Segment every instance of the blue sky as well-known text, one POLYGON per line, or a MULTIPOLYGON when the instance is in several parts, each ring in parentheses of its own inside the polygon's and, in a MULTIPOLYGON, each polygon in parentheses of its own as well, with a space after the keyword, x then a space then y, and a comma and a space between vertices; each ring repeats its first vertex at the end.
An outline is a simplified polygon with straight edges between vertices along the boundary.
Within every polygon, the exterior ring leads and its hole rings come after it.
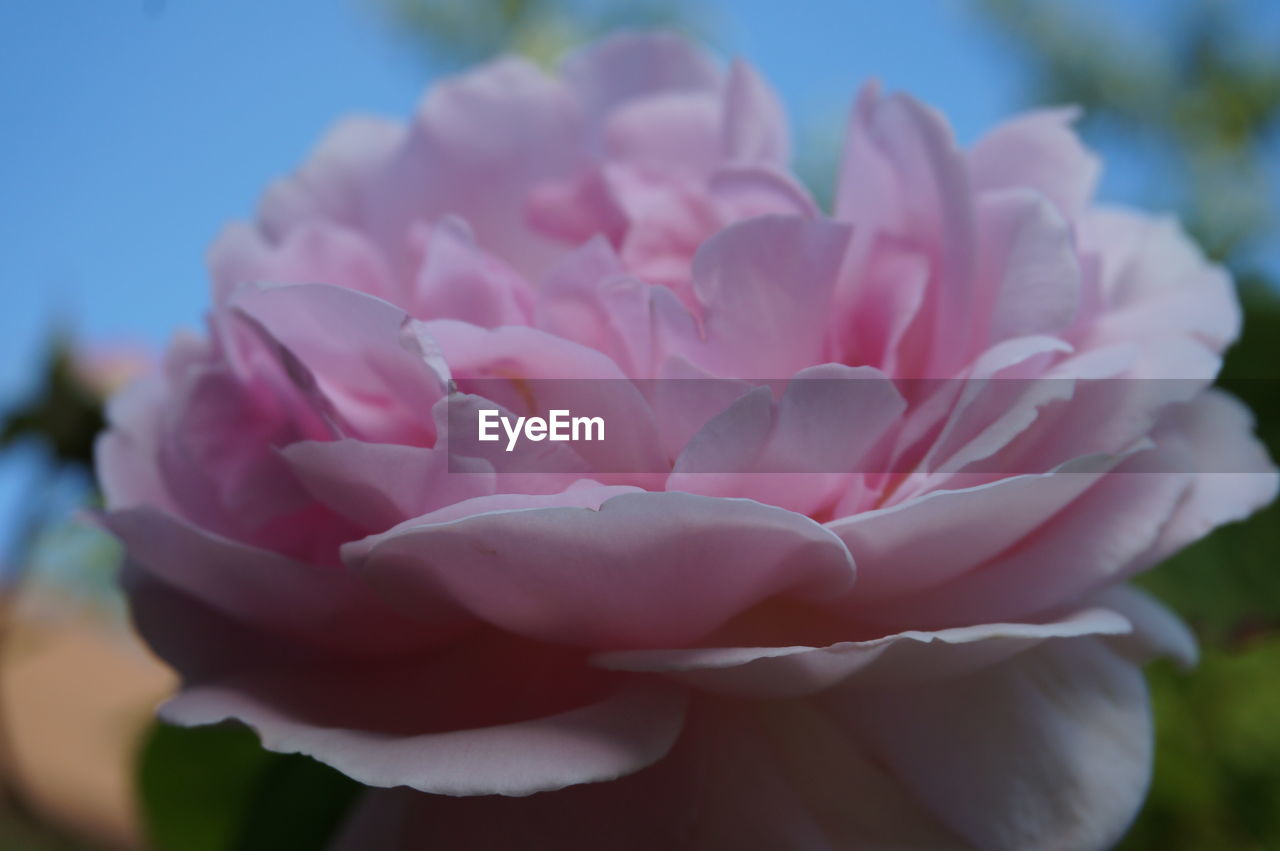
MULTIPOLYGON (((0 405, 20 394, 30 382, 31 366, 52 323, 59 320, 93 342, 140 341, 158 348, 177 326, 197 326, 208 295, 202 261, 205 247, 224 222, 248 214, 266 181, 293 168, 332 119, 350 110, 407 116, 433 73, 432 65, 393 34, 367 1, 346 0, 11 0, 0 5, 0 146, 0 227, 5 245, 0 257, 0 405)), ((820 128, 837 123, 856 87, 870 75, 932 101, 950 116, 962 139, 969 139, 1022 104, 1026 91, 1019 62, 958 0, 725 0, 707 3, 722 46, 749 58, 776 84, 801 127, 820 128)), ((1125 3, 1127 26, 1151 27, 1170 5, 1153 0, 1125 3)), ((0 461, 0 540, 14 498, 15 460, 0 461)), ((1132 194, 1137 170, 1120 161, 1105 184, 1111 194, 1132 194)), ((1275 33, 1280 4, 1255 0, 1246 4, 1275 33)))

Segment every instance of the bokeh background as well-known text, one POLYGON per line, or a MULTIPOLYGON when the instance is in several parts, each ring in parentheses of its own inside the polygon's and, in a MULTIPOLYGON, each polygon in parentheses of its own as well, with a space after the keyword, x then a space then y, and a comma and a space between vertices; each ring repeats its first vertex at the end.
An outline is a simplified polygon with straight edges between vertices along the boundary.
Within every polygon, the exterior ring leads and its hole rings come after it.
MULTIPOLYGON (((1088 110, 1080 129, 1106 162, 1101 197, 1178 214, 1209 254, 1233 270, 1247 311, 1244 339, 1228 356, 1223 383, 1250 402, 1274 456, 1280 454, 1280 4, 1272 0, 792 0, 218 0, 8 0, 0 5, 0 621, 0 850, 151 848, 179 851, 320 847, 356 790, 350 781, 308 759, 264 754, 247 732, 232 727, 186 731, 154 726, 149 714, 173 680, 130 636, 114 583, 116 549, 78 515, 96 499, 89 461, 105 395, 153 361, 176 328, 198 328, 207 297, 203 250, 226 221, 247 216, 267 181, 292 169, 336 116, 355 111, 407 117, 431 80, 499 52, 516 51, 548 63, 570 46, 618 26, 666 26, 688 31, 726 56, 745 55, 773 82, 792 111, 799 170, 819 198, 827 196, 851 96, 871 76, 945 110, 963 143, 1022 106, 1074 102, 1088 110)), ((1280 507, 1203 540, 1143 580, 1190 621, 1203 642, 1203 662, 1192 675, 1158 664, 1150 669, 1159 737, 1154 789, 1123 849, 1280 849, 1280 507)))

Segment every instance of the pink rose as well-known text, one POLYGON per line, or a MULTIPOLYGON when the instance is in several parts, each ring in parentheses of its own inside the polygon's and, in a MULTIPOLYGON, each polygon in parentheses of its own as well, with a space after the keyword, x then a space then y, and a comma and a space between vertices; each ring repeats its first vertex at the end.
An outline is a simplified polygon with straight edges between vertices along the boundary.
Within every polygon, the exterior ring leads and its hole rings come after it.
POLYGON ((964 151, 938 113, 908 97, 866 88, 853 111, 833 216, 824 218, 786 168, 788 139, 776 97, 745 64, 721 69, 675 36, 623 35, 583 49, 553 76, 506 58, 433 88, 410 126, 362 118, 339 124, 298 173, 268 189, 255 222, 228 227, 210 254, 215 293, 207 338, 178 338, 161 374, 117 396, 97 457, 111 527, 127 547, 126 580, 139 630, 184 679, 161 716, 184 726, 240 719, 272 750, 308 753, 372 787, 408 787, 369 795, 344 832, 350 847, 517 848, 1103 848, 1117 839, 1143 799, 1151 761, 1150 717, 1139 663, 1160 653, 1191 662, 1195 642, 1175 618, 1124 580, 1274 497, 1278 481, 1240 404, 1208 387, 1240 325, 1232 283, 1170 222, 1090 203, 1098 165, 1070 131, 1071 111, 1039 111, 1004 124, 964 151), (615 439, 592 449, 539 443, 485 454, 447 441, 452 413, 498 403, 514 409, 557 379, 576 379, 573 405, 601 409, 615 439))

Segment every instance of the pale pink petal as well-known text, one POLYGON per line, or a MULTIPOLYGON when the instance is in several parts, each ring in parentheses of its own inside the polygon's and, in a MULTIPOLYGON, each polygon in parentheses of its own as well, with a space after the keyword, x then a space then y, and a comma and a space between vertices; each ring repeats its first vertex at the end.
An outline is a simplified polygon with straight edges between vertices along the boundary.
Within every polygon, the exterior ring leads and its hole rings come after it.
POLYGON ((621 242, 628 226, 626 214, 606 177, 606 170, 593 168, 565 181, 551 181, 534 187, 527 200, 527 216, 530 226, 550 237, 572 246, 581 244, 595 237, 602 237, 613 245, 621 242))
POLYGON ((1151 770, 1152 730, 1146 690, 1140 668, 1115 654, 1101 639, 1085 637, 1045 642, 998 665, 961 677, 899 688, 863 689, 854 684, 817 697, 825 714, 864 740, 871 753, 910 793, 972 846, 997 851, 1088 851, 1112 846, 1127 828, 1144 798, 1151 770))
POLYGON ((840 488, 903 413, 906 405, 890 380, 878 370, 829 364, 801 370, 789 381, 776 405, 768 387, 759 387, 736 401, 693 436, 677 459, 666 489, 715 496, 742 496, 810 515, 834 502, 840 488))
POLYGON ((616 108, 605 122, 603 139, 604 153, 608 158, 632 165, 692 178, 704 175, 720 163, 723 157, 722 137, 723 105, 715 94, 700 92, 669 92, 631 101, 616 108))
POLYGON ((102 523, 125 543, 132 561, 145 570, 146 574, 197 600, 221 614, 272 634, 344 654, 378 652, 430 645, 441 629, 466 620, 460 611, 442 599, 423 602, 413 621, 400 617, 345 570, 308 564, 212 534, 152 508, 143 507, 105 513, 102 523))
POLYGON ((863 606, 874 608, 883 600, 909 596, 960 575, 1001 554, 1035 530, 1091 488, 1110 464, 1104 459, 1095 459, 1042 474, 1016 476, 965 489, 935 491, 884 509, 867 511, 831 522, 826 526, 846 543, 860 568, 856 590, 848 596, 847 605, 855 610, 863 606), (987 522, 998 514, 1000 523, 987 522))
POLYGON ((464 223, 454 219, 445 219, 432 228, 425 247, 425 257, 418 272, 413 293, 404 303, 411 313, 421 319, 451 318, 486 327, 527 324, 532 312, 533 293, 529 283, 497 258, 482 251, 474 243, 471 233, 464 223))
POLYGON ((574 51, 561 64, 560 73, 584 104, 587 114, 599 124, 605 115, 617 107, 631 100, 669 92, 715 92, 721 85, 720 73, 708 56, 683 37, 670 33, 621 33, 574 51))
POLYGON ((573 250, 568 252, 550 269, 537 288, 534 326, 549 333, 618 358, 608 315, 598 298, 599 286, 604 279, 626 275, 625 269, 607 238, 595 235, 573 250))
MULTIPOLYGON (((154 448, 159 474, 180 515, 213 532, 245 540, 270 541, 273 547, 308 557, 317 556, 326 543, 331 549, 337 540, 325 535, 289 535, 290 516, 307 509, 309 501, 272 447, 301 438, 305 433, 293 420, 263 410, 256 399, 225 367, 205 367, 192 370, 170 390, 170 398, 179 403, 166 406, 161 413, 159 439, 154 448)), ((329 530, 339 531, 340 523, 329 530)))
POLYGON ((1154 219, 1121 209, 1095 209, 1081 219, 1081 240, 1085 249, 1098 252, 1102 263, 1101 286, 1106 309, 1090 331, 1090 339, 1133 341, 1172 332, 1191 335, 1218 354, 1239 336, 1243 316, 1229 275, 1220 267, 1208 262, 1192 240, 1170 219, 1154 219))
POLYGON ((859 227, 884 230, 930 248, 932 276, 924 307, 926 322, 922 329, 927 356, 922 365, 927 377, 946 377, 953 374, 972 352, 972 331, 968 322, 956 322, 954 317, 968 315, 973 297, 977 242, 972 194, 966 164, 942 115, 906 95, 882 96, 876 86, 864 89, 855 108, 842 165, 837 216, 859 227))
POLYGON ((302 223, 288 231, 275 245, 268 244, 258 232, 242 224, 233 224, 224 229, 209 251, 208 261, 214 284, 214 299, 217 304, 227 302, 240 284, 250 283, 295 284, 329 284, 355 290, 401 304, 405 303, 399 287, 394 283, 392 272, 381 253, 363 234, 343 226, 321 220, 302 223))
POLYGON ((158 432, 167 391, 160 376, 148 375, 134 380, 112 398, 106 406, 106 418, 110 427, 99 434, 95 441, 94 460, 96 478, 102 490, 106 508, 113 510, 129 508, 147 504, 172 512, 175 507, 164 483, 156 454, 162 438, 158 432))
POLYGON ((978 300, 990 306, 978 309, 981 326, 987 331, 991 344, 1014 337, 1064 332, 1072 323, 1078 310, 1082 275, 1070 223, 1041 195, 1025 190, 1012 189, 989 194, 980 199, 977 209, 979 237, 979 280, 991 289, 978 300))
MULTIPOLYGON (((846 362, 873 365, 892 375, 910 377, 924 374, 918 352, 910 351, 905 345, 908 333, 923 307, 930 274, 927 258, 916 252, 907 251, 896 245, 876 244, 869 252, 864 266, 857 261, 860 253, 851 248, 841 279, 838 306, 843 316, 835 328, 837 350, 846 362), (857 283, 850 292, 850 281, 857 283)), ((856 247, 864 236, 855 230, 854 241, 856 247)))
POLYGON ((975 192, 989 192, 1018 187, 1032 188, 1048 197, 1064 215, 1071 216, 1080 212, 1091 199, 1101 168, 1098 158, 1085 148, 1071 126, 1080 117, 1080 110, 1072 107, 1031 111, 1001 124, 978 140, 968 154, 969 168, 975 192))
POLYGON ((1111 638, 1109 644, 1141 665, 1161 656, 1170 657, 1185 669, 1194 666, 1198 659, 1197 639, 1188 626, 1169 609, 1149 594, 1132 586, 1119 585, 1104 590, 1090 597, 1091 602, 1121 614, 1132 624, 1133 630, 1130 634, 1111 638))
POLYGON ((415 221, 431 221, 450 214, 463 219, 474 229, 479 247, 500 256, 521 273, 537 277, 553 259, 557 245, 529 225, 526 216, 527 197, 534 187, 551 180, 567 179, 586 163, 581 110, 566 86, 525 61, 506 57, 434 86, 423 102, 406 142, 382 176, 377 220, 380 230, 405 234, 415 221))
POLYGON ((415 322, 394 305, 351 290, 325 285, 294 285, 273 287, 245 287, 237 292, 232 307, 253 320, 307 369, 349 432, 375 442, 429 443, 433 439, 431 407, 443 394, 445 378, 423 347, 432 345, 415 322))
POLYGON ((615 782, 579 786, 526 798, 453 798, 382 791, 369 796, 353 819, 339 847, 345 851, 363 850, 366 836, 388 849, 408 851, 436 844, 485 851, 503 851, 524 845, 532 835, 549 847, 571 851, 606 848, 622 851, 756 849, 860 849, 960 851, 962 843, 938 824, 854 739, 803 701, 777 701, 766 704, 708 702, 691 705, 687 729, 670 754, 655 765, 615 782))
POLYGON ((598 508, 546 508, 486 513, 438 523, 431 515, 345 547, 346 560, 373 584, 401 601, 442 595, 498 627, 539 639, 604 648, 671 646, 694 641, 738 613, 776 594, 819 600, 844 591, 853 580, 853 565, 840 541, 806 517, 746 500, 716 499, 676 493, 630 493, 604 500, 598 508))
POLYGON ((1189 486, 1187 473, 1169 470, 1168 461, 1154 450, 1137 453, 1104 475, 1082 496, 997 557, 930 589, 864 611, 864 617, 886 624, 952 625, 1027 617, 1119 579, 1156 541, 1189 486))
POLYGON ((737 163, 763 162, 785 167, 790 157, 790 142, 785 111, 777 95, 765 80, 748 63, 738 60, 732 64, 725 96, 724 123, 724 153, 729 161, 737 163))
MULTIPOLYGON (((449 465, 454 469, 469 469, 474 466, 485 467, 495 472, 493 484, 495 495, 536 493, 545 494, 559 493, 575 481, 590 474, 591 466, 570 443, 520 439, 511 447, 505 433, 496 434, 496 440, 480 440, 479 433, 481 411, 492 411, 509 421, 517 421, 517 414, 489 397, 463 393, 454 393, 438 402, 434 412, 442 439, 436 447, 448 453, 449 465)), ((576 382, 563 382, 572 388, 576 382)))
POLYGON ((799 370, 826 361, 828 308, 848 234, 846 227, 827 222, 781 217, 765 217, 732 225, 703 244, 694 261, 694 291, 703 308, 705 342, 680 353, 690 361, 718 376, 754 379, 787 378, 799 370))
POLYGON ((578 479, 557 493, 524 493, 502 492, 471 498, 454 503, 423 516, 405 521, 386 533, 386 537, 424 525, 453 522, 487 514, 549 508, 576 508, 596 510, 607 500, 623 494, 643 492, 637 487, 621 485, 602 485, 590 479, 578 479))
POLYGON ((265 236, 274 241, 281 240, 295 227, 307 222, 326 221, 364 231, 376 218, 376 209, 382 200, 378 193, 380 175, 404 143, 407 128, 398 123, 370 116, 358 116, 339 121, 319 143, 303 166, 293 175, 275 182, 265 192, 258 209, 258 220, 265 236))
MULTIPOLYGON (((985 351, 976 361, 966 377, 955 380, 960 384, 954 406, 925 455, 921 467, 932 475, 926 481, 934 488, 946 486, 946 474, 978 465, 996 455, 1041 419, 1041 409, 1054 403, 1071 399, 1076 385, 1068 379, 1026 378, 1020 376, 1037 374, 1051 361, 1070 351, 1070 345, 1054 337, 1034 336, 1008 339, 985 351)), ((1011 472, 1044 472, 1039 469, 1015 468, 1011 472)), ((1003 473, 1011 468, 994 466, 1003 473)))
POLYGON ((470 458, 450 458, 446 451, 393 444, 381 444, 345 439, 330 442, 302 441, 284 447, 281 451, 291 470, 309 494, 370 532, 382 531, 403 521, 463 500, 493 493, 495 476, 492 466, 486 462, 470 458))
POLYGON ((799 216, 807 218, 817 217, 821 212, 806 187, 795 178, 773 167, 754 164, 723 166, 712 173, 708 182, 708 188, 720 202, 730 207, 735 220, 774 214, 799 216))
POLYGON ((1130 621, 1116 612, 1102 607, 1080 610, 1047 623, 994 623, 932 631, 906 631, 871 640, 841 642, 824 646, 744 647, 711 647, 676 650, 633 650, 595 654, 593 664, 612 670, 662 673, 691 686, 721 694, 757 698, 796 697, 813 694, 843 682, 863 688, 876 687, 893 688, 961 676, 1012 657, 1048 640, 1093 635, 1120 636, 1132 632, 1130 621))
POLYGON ((365 785, 380 787, 402 786, 433 793, 453 795, 527 795, 581 783, 607 781, 637 771, 665 755, 681 730, 685 702, 681 690, 651 682, 620 687, 597 702, 547 716, 471 728, 434 730, 450 712, 439 705, 457 697, 430 684, 441 684, 441 672, 430 666, 341 676, 298 669, 242 674, 213 683, 189 686, 160 709, 162 719, 185 726, 207 725, 234 718, 251 726, 269 751, 306 754, 323 761, 365 785), (323 695, 327 705, 309 718, 298 699, 305 695, 323 695))
POLYGON ((1254 421, 1251 412, 1233 396, 1212 389, 1188 404, 1172 408, 1153 435, 1159 448, 1172 455, 1174 467, 1191 475, 1188 491, 1151 549, 1134 569, 1154 565, 1222 525, 1242 520, 1275 500, 1280 484, 1280 477, 1263 444, 1253 435, 1254 421))
MULTIPOLYGON (((426 325, 451 366, 458 390, 493 400, 507 410, 521 415, 546 417, 551 410, 564 410, 576 415, 602 418, 608 427, 603 440, 574 442, 572 449, 588 463, 588 469, 604 472, 657 471, 664 468, 658 429, 648 405, 638 389, 606 355, 536 329, 520 326, 485 329, 452 320, 439 320, 426 325)), ((450 410, 451 425, 450 450, 497 461, 469 438, 478 432, 478 420, 458 417, 458 411, 450 410)))

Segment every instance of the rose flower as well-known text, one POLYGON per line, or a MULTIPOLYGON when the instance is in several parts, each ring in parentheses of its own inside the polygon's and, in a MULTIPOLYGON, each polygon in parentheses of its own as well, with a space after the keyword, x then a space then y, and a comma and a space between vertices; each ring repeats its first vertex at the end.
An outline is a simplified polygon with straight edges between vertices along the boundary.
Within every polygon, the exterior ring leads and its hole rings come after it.
POLYGON ((1274 497, 1277 479, 1241 404, 1209 387, 1241 321, 1231 281, 1170 221, 1092 203, 1098 163, 1073 134, 1071 110, 1031 112, 960 148, 940 114, 911 98, 867 86, 853 108, 831 215, 824 215, 787 169, 789 140, 778 98, 745 63, 725 69, 675 36, 624 34, 582 49, 551 73, 505 58, 433 87, 408 125, 361 117, 338 124, 297 172, 267 189, 253 222, 228 226, 209 254, 214 294, 207 335, 176 338, 161 371, 117 396, 97 452, 108 526, 125 544, 127 588, 139 631, 184 681, 160 715, 176 725, 243 721, 274 751, 305 753, 372 787, 339 839, 350 847, 812 849, 877 848, 1094 849, 1116 842, 1142 801, 1151 768, 1151 721, 1140 663, 1162 653, 1190 663, 1196 646, 1177 618, 1125 582, 1221 524, 1242 518, 1274 497), (506 446, 450 440, 451 412, 542 403, 540 388, 568 379, 575 411, 602 414, 613 439, 600 444, 506 446))

